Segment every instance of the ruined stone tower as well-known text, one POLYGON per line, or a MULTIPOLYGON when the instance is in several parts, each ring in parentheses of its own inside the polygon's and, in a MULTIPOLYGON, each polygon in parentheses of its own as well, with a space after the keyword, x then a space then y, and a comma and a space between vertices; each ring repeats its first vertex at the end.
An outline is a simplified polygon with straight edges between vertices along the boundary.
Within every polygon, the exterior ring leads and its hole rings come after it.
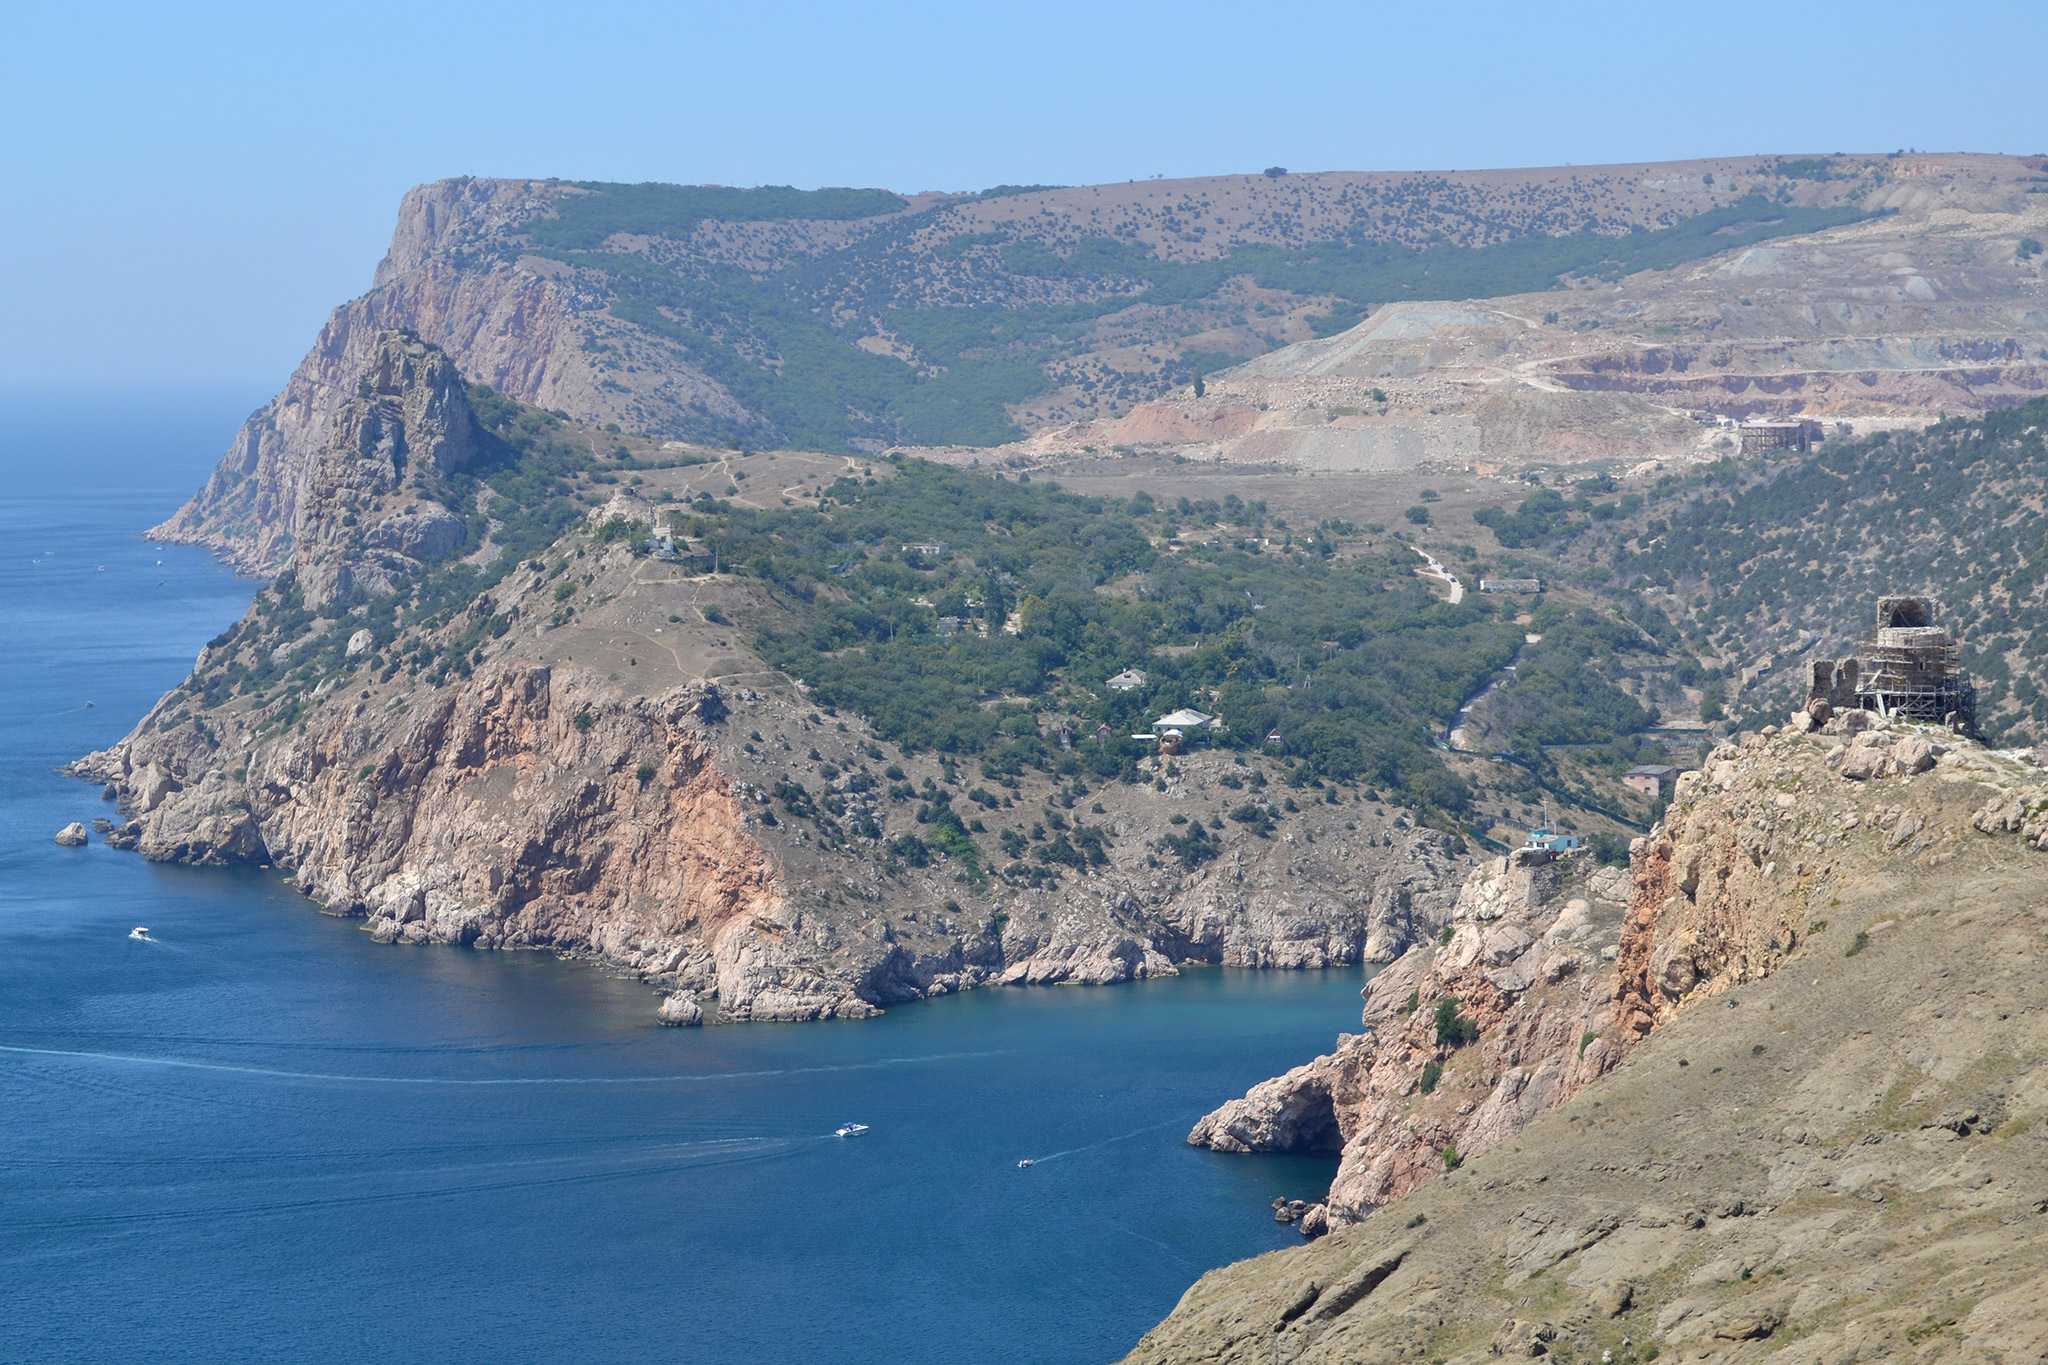
POLYGON ((1842 661, 1816 660, 1812 665, 1808 706, 1822 700, 1834 711, 1862 709, 1922 722, 1942 724, 1974 736, 1976 729, 1974 686, 1961 665, 1960 647, 1939 623, 1939 608, 1931 598, 1889 594, 1878 599, 1875 628, 1863 634, 1857 658, 1842 661))

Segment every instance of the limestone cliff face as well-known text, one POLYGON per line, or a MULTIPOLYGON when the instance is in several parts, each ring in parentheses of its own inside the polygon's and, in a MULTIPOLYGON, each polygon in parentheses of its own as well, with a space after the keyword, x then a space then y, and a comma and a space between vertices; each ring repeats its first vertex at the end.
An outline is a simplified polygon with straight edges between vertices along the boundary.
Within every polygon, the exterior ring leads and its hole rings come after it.
MULTIPOLYGON (((1139 788, 1110 867, 1055 888, 996 889, 974 897, 939 870, 889 876, 876 856, 825 854, 788 820, 769 824, 765 787, 789 771, 752 756, 746 734, 824 746, 838 735, 785 697, 697 682, 637 697, 590 669, 539 664, 517 642, 466 680, 436 688, 372 688, 369 700, 331 691, 303 726, 280 733, 231 706, 193 716, 174 692, 119 746, 81 761, 76 772, 119 789, 134 821, 112 837, 157 860, 207 865, 266 862, 292 869, 301 891, 332 911, 360 915, 379 942, 543 949, 601 956, 668 990, 715 999, 722 1020, 861 1018, 892 1004, 989 985, 1109 984, 1174 972, 1187 961, 1268 967, 1322 967, 1397 950, 1446 915, 1455 882, 1435 831, 1408 830, 1380 867, 1342 866, 1342 826, 1326 827, 1313 850, 1273 840, 1191 872, 1147 865, 1145 829, 1185 804, 1182 792, 1139 788), (1304 856, 1328 848, 1333 866, 1318 867, 1304 856)), ((1179 777, 1199 790, 1209 756, 1186 757, 1179 777)), ((475 609, 525 615, 523 601, 508 593, 475 609)))
MULTIPOLYGON (((597 954, 682 989, 719 993, 724 1013, 735 1018, 802 1018, 874 1012, 843 984, 833 988, 787 968, 777 942, 792 930, 775 861, 746 831, 738 802, 703 739, 704 688, 628 702, 590 675, 509 665, 430 695, 416 709, 372 710, 359 703, 328 711, 319 727, 252 749, 242 782, 210 767, 190 785, 163 795, 147 818, 143 852, 168 861, 231 862, 265 857, 295 870, 301 890, 332 908, 363 914, 380 941, 544 948, 597 954)), ((160 743, 146 726, 119 749, 97 760, 96 776, 131 785, 140 771, 218 754, 181 754, 179 738, 160 743)))
POLYGON ((1328 1196, 1327 1225, 1344 1226, 1501 1140, 1605 1071, 1619 1054, 1602 1036, 1612 1023, 1613 993, 1600 957, 1615 937, 1627 878, 1620 871, 1556 863, 1522 867, 1503 857, 1472 871, 1452 915, 1446 942, 1417 945, 1367 986, 1363 1034, 1342 1036, 1336 1051, 1259 1087, 1200 1121, 1188 1142, 1226 1151, 1340 1150, 1340 1166, 1328 1196), (1474 1030, 1479 1046, 1462 1045, 1462 1028, 1474 1030))
POLYGON ((457 325, 478 340, 463 359, 467 374, 516 395, 545 390, 559 328, 568 311, 567 301, 549 281, 507 270, 465 275, 439 263, 430 263, 335 311, 281 393, 247 419, 203 488, 175 514, 148 534, 154 539, 209 545, 244 571, 268 577, 282 567, 303 524, 302 512, 319 454, 333 442, 341 414, 355 397, 361 376, 375 365, 389 331, 407 330, 437 344, 457 325))
MULTIPOLYGON (((1446 943, 1417 945, 1367 987, 1363 1034, 1343 1036, 1336 1051, 1258 1087, 1203 1119, 1187 1140, 1222 1151, 1342 1150, 1342 1160, 1328 1196, 1327 1222, 1342 1227, 1504 1141, 1611 1070, 1637 1043, 1690 1006, 1773 973, 1826 918, 1814 905, 1872 855, 1952 856, 1957 830, 1905 805, 1867 809, 1870 796, 1911 791, 1916 777, 1936 769, 1949 781, 1980 780, 1990 761, 1973 745, 1948 746, 1880 720, 1875 728, 1757 736, 1717 751, 1701 772, 1683 775, 1665 822, 1633 845, 1630 871, 1587 874, 1564 863, 1521 868, 1502 859, 1472 872, 1460 896, 1446 943), (1447 999, 1477 1033, 1477 1047, 1439 1029, 1436 1006, 1447 999), (1859 860, 1841 849, 1860 830, 1880 844, 1859 860)), ((2038 790, 2025 788, 1987 803, 1980 828, 2024 827, 2038 790)))
MULTIPOLYGON (((75 769, 115 788, 131 821, 107 838, 161 862, 279 864, 324 907, 361 916, 380 941, 596 953, 676 993, 666 1017, 691 1019, 701 995, 726 1019, 809 1019, 869 1015, 893 1003, 993 984, 1106 983, 1171 973, 1187 962, 1294 968, 1388 960, 1448 918, 1464 868, 1449 839, 1397 810, 1318 784, 1265 799, 1274 826, 1228 830, 1222 812, 1267 789, 1264 770, 1224 751, 1146 759, 1146 781, 1088 791, 1079 781, 1032 771, 975 793, 935 754, 885 753, 859 716, 823 718, 803 692, 735 639, 729 622, 764 609, 755 581, 649 560, 593 530, 614 515, 639 521, 646 502, 628 484, 544 551, 506 555, 483 511, 507 451, 478 425, 452 358, 406 330, 379 331, 303 469, 281 574, 124 741, 75 769), (1063 831, 1071 818, 1095 825, 1101 854, 1006 880, 925 852, 904 865, 888 852, 921 804, 957 800, 1063 831), (1188 864, 1158 853, 1191 816, 1218 830, 1217 855, 1188 864), (436 573, 458 557, 483 578, 436 573)), ((557 422, 548 439, 573 446, 599 434, 557 422)), ((648 494, 663 480, 689 476, 684 465, 648 471, 648 494)))
MULTIPOLYGON (((1637 843, 1605 1012, 1610 1057, 1575 1096, 1566 1066, 1579 1041, 1549 1053, 1562 1083, 1505 1141, 1459 1130, 1460 1168, 1418 1181, 1394 1207, 1344 1226, 1334 1189, 1326 1238, 1206 1274, 1130 1355, 1131 1362, 1482 1362, 1508 1358, 1773 1360, 2036 1359, 2048 1337, 2048 1242, 2038 1193, 2048 1175, 2038 960, 2048 866, 2038 855, 2048 788, 2031 762, 1937 733, 1881 726, 1861 733, 1766 734, 1722 750, 1680 791, 1665 825, 1637 843)), ((1309 1106, 1320 1089, 1342 1122, 1353 1078, 1381 1079, 1365 1060, 1444 1056, 1383 1015, 1404 971, 1424 996, 1438 982, 1479 993, 1479 981, 1450 973, 1442 949, 1416 951, 1374 983, 1382 1050, 1356 1042, 1211 1117, 1208 1132, 1317 1141, 1309 1106)), ((1347 1128, 1345 1188, 1361 1141, 1396 1149, 1404 1122, 1427 1127, 1430 1100, 1411 1094, 1408 1109, 1374 1136, 1347 1128)), ((1493 1029, 1527 1032, 1547 1002, 1538 987, 1510 1006, 1493 1029)), ((1510 911, 1480 933, 1480 946, 1516 923, 1526 902, 1508 878, 1510 911)), ((1456 934, 1484 921, 1469 912, 1489 896, 1478 876, 1456 934)), ((1470 1063, 1455 1056, 1440 1085, 1470 1063)))
POLYGON ((306 603, 316 609, 358 591, 389 595, 431 561, 448 557, 463 546, 468 536, 466 515, 430 495, 437 480, 470 462, 480 442, 463 380, 445 354, 402 332, 383 332, 354 393, 339 409, 327 444, 310 459, 294 519, 292 541, 306 603))
MULTIPOLYGON (((281 393, 247 419, 200 493, 149 535, 160 540, 208 545, 245 572, 267 577, 281 569, 299 532, 317 458, 329 445, 364 372, 373 366, 387 332, 406 330, 445 352, 465 377, 541 407, 571 411, 595 423, 624 420, 644 429, 647 413, 634 413, 628 394, 593 369, 583 343, 604 301, 583 296, 546 261, 479 257, 509 228, 544 210, 548 182, 462 178, 416 187, 402 201, 390 251, 377 267, 372 291, 335 309, 281 393)), ((740 411, 719 388, 678 355, 664 357, 669 370, 656 396, 674 405, 731 415, 740 411)))

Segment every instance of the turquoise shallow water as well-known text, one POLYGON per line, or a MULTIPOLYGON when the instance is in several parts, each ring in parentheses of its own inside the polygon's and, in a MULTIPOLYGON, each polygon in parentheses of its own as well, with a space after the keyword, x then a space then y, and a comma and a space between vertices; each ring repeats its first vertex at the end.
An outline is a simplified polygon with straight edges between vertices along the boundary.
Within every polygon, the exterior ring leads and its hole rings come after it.
POLYGON ((1332 1168, 1312 1160, 1222 1157, 1185 1148, 1182 1135, 1208 1107, 1324 1049, 1356 1020, 1361 973, 1262 974, 1213 969, 1121 988, 987 991, 900 1008, 868 1023, 660 1030, 644 985, 538 955, 377 947, 351 922, 317 914, 273 873, 159 868, 100 846, 61 850, 49 838, 65 822, 106 812, 95 791, 50 769, 119 735, 247 603, 251 589, 194 552, 133 539, 195 487, 254 394, 188 393, 0 399, 0 1157, 0 1358, 42 1361, 1107 1361, 1130 1347, 1204 1269, 1299 1240, 1265 1214, 1270 1197, 1320 1191, 1332 1168), (873 1125, 853 1141, 829 1135, 847 1118, 873 1125))

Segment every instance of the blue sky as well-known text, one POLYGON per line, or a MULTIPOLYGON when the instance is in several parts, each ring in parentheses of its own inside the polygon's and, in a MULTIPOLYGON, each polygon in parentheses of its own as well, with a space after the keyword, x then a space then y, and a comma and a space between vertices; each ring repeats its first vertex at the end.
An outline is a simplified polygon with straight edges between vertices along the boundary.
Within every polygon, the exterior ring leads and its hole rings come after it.
POLYGON ((1430 169, 1667 159, 1698 155, 1923 149, 2048 151, 2048 25, 2038 4, 1577 6, 1267 3, 1069 4, 638 4, 14 5, 0 17, 0 107, 10 204, 0 216, 0 382, 229 381, 274 388, 309 345, 331 306, 364 290, 407 186, 456 174, 968 190, 1005 182, 1076 183, 1257 169, 1430 169))

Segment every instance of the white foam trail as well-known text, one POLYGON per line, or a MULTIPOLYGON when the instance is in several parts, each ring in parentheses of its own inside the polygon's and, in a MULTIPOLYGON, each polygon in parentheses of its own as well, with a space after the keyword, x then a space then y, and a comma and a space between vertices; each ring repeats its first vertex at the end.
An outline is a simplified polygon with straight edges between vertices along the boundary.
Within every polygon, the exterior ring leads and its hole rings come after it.
POLYGON ((1033 1159, 1034 1165, 1039 1165, 1053 1160, 1094 1150, 1183 1122, 1177 1118, 1140 1128, 1116 1137, 1106 1139, 1074 1149, 1069 1149, 1033 1159))
POLYGON ((0 1053, 110 1062, 132 1065, 252 1075, 293 1080, 393 1085, 483 1087, 562 1085, 566 1086, 692 1083, 871 1070, 897 1066, 1000 1056, 1001 1051, 931 1054, 820 1066, 705 1073, 678 1073, 646 1076, 584 1077, 467 1078, 388 1076, 306 1072, 223 1063, 87 1051, 0 1045, 0 1053))

